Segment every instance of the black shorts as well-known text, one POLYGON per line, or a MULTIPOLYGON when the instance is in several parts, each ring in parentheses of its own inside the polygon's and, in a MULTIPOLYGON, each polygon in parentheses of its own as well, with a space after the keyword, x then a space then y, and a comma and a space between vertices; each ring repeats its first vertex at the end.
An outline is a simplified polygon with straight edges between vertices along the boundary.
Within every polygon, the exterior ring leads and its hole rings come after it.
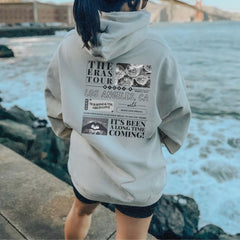
MULTIPOLYGON (((145 218, 150 216, 153 214, 154 210, 158 203, 158 200, 157 202, 151 205, 144 207, 130 206, 114 204, 115 208, 119 210, 122 213, 128 216, 136 218, 145 218)), ((100 203, 101 202, 97 201, 90 200, 81 195, 73 185, 73 190, 76 197, 82 202, 88 204, 100 203)))

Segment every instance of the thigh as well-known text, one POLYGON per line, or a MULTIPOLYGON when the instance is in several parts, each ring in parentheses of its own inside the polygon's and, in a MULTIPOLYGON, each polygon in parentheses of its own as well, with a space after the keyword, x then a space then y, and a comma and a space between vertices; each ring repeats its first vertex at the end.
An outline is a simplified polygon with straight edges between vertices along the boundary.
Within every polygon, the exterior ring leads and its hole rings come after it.
POLYGON ((80 201, 77 197, 75 197, 72 207, 72 211, 76 214, 80 216, 89 215, 91 215, 97 207, 100 204, 98 203, 92 203, 88 204, 80 201))
POLYGON ((79 215, 89 215, 93 213, 96 208, 99 204, 101 202, 91 200, 86 198, 80 194, 74 186, 73 185, 73 189, 75 196, 74 201, 72 206, 72 210, 79 215))
POLYGON ((121 205, 115 205, 115 208, 119 210, 122 213, 130 217, 137 218, 146 218, 152 215, 156 206, 157 206, 158 202, 157 200, 157 202, 151 205, 144 207, 131 206, 121 205))
POLYGON ((134 239, 143 240, 147 238, 147 235, 150 224, 152 217, 152 215, 142 218, 133 217, 126 215, 125 214, 121 212, 116 208, 115 210, 116 216, 117 229, 116 236, 116 240, 123 240, 121 239, 127 240, 134 239))

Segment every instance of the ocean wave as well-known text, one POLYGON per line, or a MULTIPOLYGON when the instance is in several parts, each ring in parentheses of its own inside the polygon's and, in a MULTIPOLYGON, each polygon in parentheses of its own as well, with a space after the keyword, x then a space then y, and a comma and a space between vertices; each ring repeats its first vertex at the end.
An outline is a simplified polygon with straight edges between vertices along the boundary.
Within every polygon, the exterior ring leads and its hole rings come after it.
POLYGON ((195 107, 191 107, 192 112, 194 117, 198 119, 208 119, 212 117, 230 117, 237 120, 240 120, 240 112, 232 111, 225 111, 217 109, 204 109, 195 107))

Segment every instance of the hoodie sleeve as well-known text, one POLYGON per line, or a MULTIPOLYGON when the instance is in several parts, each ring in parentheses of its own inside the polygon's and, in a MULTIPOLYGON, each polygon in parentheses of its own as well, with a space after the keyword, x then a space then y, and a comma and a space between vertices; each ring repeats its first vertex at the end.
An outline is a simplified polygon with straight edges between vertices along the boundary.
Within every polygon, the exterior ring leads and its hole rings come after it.
POLYGON ((181 73, 175 60, 172 56, 168 56, 162 63, 158 88, 157 99, 157 104, 159 113, 162 121, 158 129, 160 136, 161 140, 167 148, 170 153, 173 154, 179 150, 182 145, 185 138, 186 138, 189 126, 191 115, 191 111, 189 103, 186 94, 183 78, 181 73))
POLYGON ((45 101, 47 113, 48 118, 51 124, 52 129, 57 136, 61 138, 69 139, 72 131, 72 129, 65 124, 63 120, 62 113, 61 97, 61 93, 58 64, 58 52, 56 52, 53 57, 48 67, 47 72, 45 88, 44 93, 45 97, 45 101))

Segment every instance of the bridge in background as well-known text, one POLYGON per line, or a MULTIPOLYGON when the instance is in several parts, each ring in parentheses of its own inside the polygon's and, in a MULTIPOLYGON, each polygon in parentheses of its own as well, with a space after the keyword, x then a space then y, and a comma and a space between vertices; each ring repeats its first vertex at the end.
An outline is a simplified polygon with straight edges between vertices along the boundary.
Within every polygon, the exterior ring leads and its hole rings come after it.
POLYGON ((194 19, 195 22, 199 21, 203 21, 204 19, 203 13, 202 10, 202 0, 196 0, 195 3, 196 8, 197 8, 201 11, 196 11, 194 19))
POLYGON ((183 6, 187 7, 191 9, 194 9, 196 12, 194 17, 194 21, 199 22, 204 20, 204 15, 207 15, 220 20, 229 20, 229 18, 216 14, 208 13, 207 11, 203 10, 202 0, 195 0, 195 5, 190 4, 185 2, 186 1, 176 0, 156 0, 159 2, 163 1, 164 2, 168 2, 172 4, 182 5, 183 6))

